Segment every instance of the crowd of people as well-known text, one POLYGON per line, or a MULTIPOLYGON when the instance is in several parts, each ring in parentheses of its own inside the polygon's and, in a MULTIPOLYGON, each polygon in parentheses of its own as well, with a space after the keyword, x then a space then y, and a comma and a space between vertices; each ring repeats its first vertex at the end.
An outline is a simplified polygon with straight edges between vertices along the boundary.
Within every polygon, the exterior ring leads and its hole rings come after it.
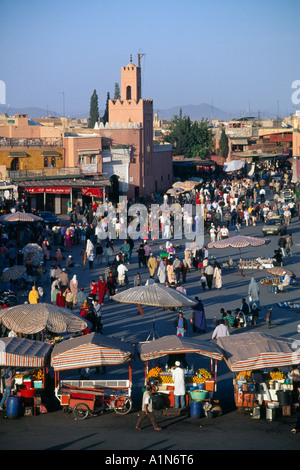
MULTIPOLYGON (((85 301, 89 306, 89 318, 92 319, 93 330, 99 330, 98 318, 100 318, 105 296, 110 300, 118 289, 131 286, 130 279, 130 270, 133 256, 137 256, 139 272, 134 276, 133 286, 157 282, 185 293, 190 271, 195 269, 199 274, 199 281, 202 291, 222 288, 222 269, 220 263, 210 255, 207 245, 199 247, 196 238, 189 238, 184 247, 175 243, 174 232, 179 219, 184 222, 188 235, 192 232, 197 233, 197 214, 193 217, 186 204, 194 207, 200 204, 203 208, 205 232, 209 242, 229 237, 231 229, 237 231, 243 226, 255 225, 274 215, 282 215, 288 224, 295 211, 295 204, 292 200, 288 205, 280 197, 280 191, 289 184, 289 175, 284 174, 281 183, 273 183, 271 172, 264 174, 259 181, 254 178, 226 178, 202 183, 190 191, 183 193, 179 192, 175 198, 165 195, 160 206, 149 204, 128 207, 127 202, 122 198, 118 204, 91 204, 83 212, 79 204, 75 203, 69 215, 69 222, 51 227, 39 223, 29 224, 23 229, 18 225, 2 225, 0 235, 0 264, 3 269, 18 264, 25 264, 26 272, 17 282, 5 286, 21 290, 25 287, 31 286, 27 301, 32 304, 43 300, 44 294, 40 286, 46 275, 50 283, 50 297, 53 304, 73 310, 79 308, 80 314, 84 314, 87 308, 81 308, 85 301), (87 266, 92 273, 98 267, 103 271, 99 279, 95 279, 90 286, 84 285, 79 288, 76 274, 69 280, 68 275, 71 271, 85 270, 87 266), (29 243, 35 243, 43 249, 43 260, 37 266, 33 264, 31 259, 25 259, 21 249, 29 243), (74 258, 72 253, 76 247, 80 247, 80 263, 74 258), (130 236, 138 225, 140 242, 130 236), (272 202, 267 198, 265 188, 268 183, 272 193, 272 202), (154 250, 159 242, 160 256, 155 255, 154 250)), ((292 254, 293 241, 290 235, 280 237, 274 259, 276 264, 283 265, 283 258, 292 254)), ((206 328, 195 328, 200 332, 206 328)))

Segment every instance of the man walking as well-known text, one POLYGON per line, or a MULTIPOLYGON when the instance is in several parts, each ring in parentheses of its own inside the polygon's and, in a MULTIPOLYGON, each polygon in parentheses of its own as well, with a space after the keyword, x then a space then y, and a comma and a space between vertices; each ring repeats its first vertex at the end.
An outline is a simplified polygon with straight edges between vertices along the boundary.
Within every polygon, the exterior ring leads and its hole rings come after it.
POLYGON ((136 430, 141 431, 141 424, 146 417, 148 416, 152 424, 154 430, 156 431, 160 431, 161 429, 157 424, 154 416, 152 411, 152 400, 151 393, 152 389, 151 385, 147 384, 146 389, 143 394, 142 405, 142 413, 139 417, 139 418, 136 424, 136 430))

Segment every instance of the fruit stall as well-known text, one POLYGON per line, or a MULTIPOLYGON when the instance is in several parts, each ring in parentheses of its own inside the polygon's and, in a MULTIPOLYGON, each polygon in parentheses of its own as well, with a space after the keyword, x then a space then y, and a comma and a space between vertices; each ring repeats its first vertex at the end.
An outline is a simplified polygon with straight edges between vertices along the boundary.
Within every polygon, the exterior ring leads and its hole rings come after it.
MULTIPOLYGON (((1 341, 3 345, 3 349, 0 355, 0 365, 2 370, 9 368, 15 370, 14 384, 11 395, 6 401, 6 410, 8 418, 16 418, 22 415, 29 416, 47 412, 47 408, 43 402, 43 393, 45 389, 51 351, 51 345, 42 342, 16 337, 2 337, 1 341)), ((2 379, 1 382, 1 392, 3 393, 4 389, 2 379)))
POLYGON ((275 337, 266 333, 249 332, 218 338, 217 343, 224 353, 224 359, 229 368, 233 373, 233 384, 235 404, 238 408, 250 410, 254 417, 259 418, 263 409, 265 411, 267 419, 271 420, 280 412, 284 415, 291 414, 293 383, 287 369, 293 365, 300 363, 300 350, 293 340, 281 337, 275 337))
POLYGON ((174 386, 172 376, 172 365, 179 359, 185 371, 186 404, 190 405, 192 401, 212 400, 217 389, 217 362, 223 359, 223 354, 216 344, 206 341, 201 341, 195 338, 180 337, 176 335, 169 335, 150 342, 139 345, 138 349, 141 360, 145 363, 145 382, 155 386, 156 390, 163 400, 164 409, 175 408, 174 386), (210 369, 202 367, 194 369, 193 364, 189 367, 185 360, 186 354, 193 354, 205 357, 210 360, 210 369), (168 362, 164 365, 159 361, 168 355, 168 362), (149 368, 149 361, 157 361, 153 367, 149 368))

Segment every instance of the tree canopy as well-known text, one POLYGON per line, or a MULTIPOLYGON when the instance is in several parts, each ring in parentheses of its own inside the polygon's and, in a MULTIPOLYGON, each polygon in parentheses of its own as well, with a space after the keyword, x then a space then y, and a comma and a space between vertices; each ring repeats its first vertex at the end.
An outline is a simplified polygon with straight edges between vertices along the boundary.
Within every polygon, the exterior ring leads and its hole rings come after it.
POLYGON ((94 128, 96 122, 98 122, 99 118, 98 98, 98 96, 96 91, 95 89, 91 97, 90 104, 90 113, 88 123, 88 127, 90 128, 94 128))
POLYGON ((115 83, 114 94, 114 99, 120 99, 121 97, 120 87, 118 83, 115 83))
POLYGON ((210 154, 213 148, 213 136, 207 120, 204 120, 192 122, 189 116, 182 116, 182 110, 180 110, 180 114, 173 117, 169 127, 169 131, 163 140, 170 142, 173 146, 174 150, 174 155, 184 155, 185 158, 199 157, 204 159, 210 154))
POLYGON ((221 154, 224 158, 227 158, 229 149, 228 142, 228 138, 225 132, 225 130, 223 127, 221 134, 220 140, 219 142, 219 146, 221 154))

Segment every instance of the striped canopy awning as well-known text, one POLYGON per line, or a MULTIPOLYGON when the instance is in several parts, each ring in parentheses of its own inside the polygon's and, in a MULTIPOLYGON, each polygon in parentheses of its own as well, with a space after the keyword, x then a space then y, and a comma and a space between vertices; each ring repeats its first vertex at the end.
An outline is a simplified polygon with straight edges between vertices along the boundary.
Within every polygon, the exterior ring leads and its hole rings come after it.
POLYGON ((50 356, 52 346, 50 344, 17 337, 3 337, 0 341, 0 365, 3 366, 22 367, 29 368, 44 367, 47 363, 50 356))
POLYGON ((225 360, 229 368, 233 372, 255 370, 263 368, 271 368, 287 366, 300 363, 300 345, 298 341, 281 337, 276 337, 266 333, 250 332, 249 333, 233 334, 229 336, 217 338, 217 345, 223 350, 225 360))
POLYGON ((282 273, 286 272, 289 276, 294 276, 294 273, 290 270, 284 267, 276 266, 278 267, 275 267, 267 269, 267 272, 274 275, 279 276, 283 276, 284 274, 282 273))
POLYGON ((217 345, 208 341, 201 341, 195 338, 180 337, 176 335, 168 335, 150 342, 142 344, 138 347, 139 354, 142 361, 147 361, 163 357, 170 354, 181 354, 190 353, 197 354, 217 360, 223 360, 223 352, 217 345))
POLYGON ((93 333, 64 341, 55 345, 51 358, 51 365, 55 371, 72 369, 103 365, 120 365, 130 361, 134 354, 134 349, 132 345, 113 338, 106 337, 98 333, 93 333))
POLYGON ((72 313, 67 309, 62 307, 58 307, 45 303, 39 303, 37 304, 24 304, 0 310, 0 320, 7 328, 16 332, 16 333, 31 334, 37 333, 41 331, 45 328, 54 333, 73 332, 78 332, 84 330, 87 326, 87 322, 81 317, 72 313))
POLYGON ((16 212, 3 215, 0 218, 0 222, 35 222, 44 220, 42 218, 30 213, 16 211, 16 212))
POLYGON ((241 248, 251 246, 255 247, 262 246, 262 245, 270 243, 270 241, 271 240, 262 238, 256 237, 237 235, 232 237, 214 242, 212 242, 208 244, 208 248, 228 248, 226 247, 241 248))

